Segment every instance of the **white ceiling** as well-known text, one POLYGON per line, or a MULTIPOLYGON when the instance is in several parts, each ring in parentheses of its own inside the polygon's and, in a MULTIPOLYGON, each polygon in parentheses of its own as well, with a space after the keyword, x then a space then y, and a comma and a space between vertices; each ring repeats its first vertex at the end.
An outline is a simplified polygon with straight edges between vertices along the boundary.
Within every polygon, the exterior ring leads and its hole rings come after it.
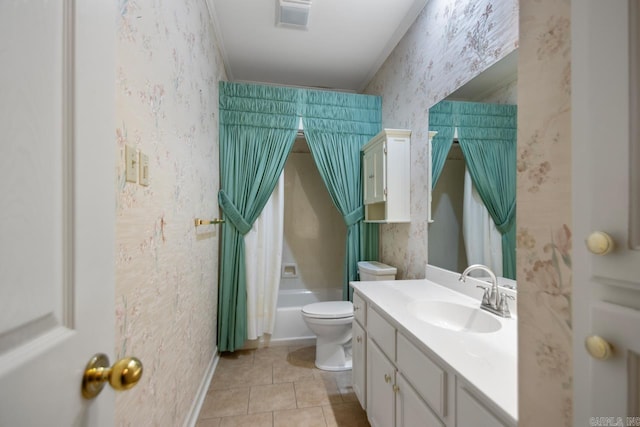
POLYGON ((275 26, 277 0, 207 0, 213 20, 229 81, 249 81, 296 86, 316 87, 354 91, 361 91, 373 76, 414 21, 428 0, 313 0, 309 17, 308 31, 275 26))

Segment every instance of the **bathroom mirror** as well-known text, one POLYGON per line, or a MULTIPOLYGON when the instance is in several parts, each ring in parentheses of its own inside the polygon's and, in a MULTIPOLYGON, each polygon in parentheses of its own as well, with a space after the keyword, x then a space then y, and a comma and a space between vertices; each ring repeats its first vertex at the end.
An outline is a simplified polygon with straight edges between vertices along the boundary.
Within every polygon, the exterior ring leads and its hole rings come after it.
MULTIPOLYGON (((482 216, 489 215, 477 194, 473 195, 470 177, 465 177, 465 161, 459 144, 455 141, 449 152, 441 174, 432 193, 431 214, 428 236, 428 263, 451 271, 462 272, 469 264, 467 254, 470 250, 472 259, 474 251, 484 251, 490 258, 500 257, 498 265, 501 270, 501 242, 500 234, 492 234, 489 224, 490 217, 486 218, 487 222, 483 222, 482 216), (465 198, 465 186, 468 192, 465 198), (469 245, 464 240, 470 240, 469 245)), ((517 104, 517 50, 516 50, 449 95, 445 100, 456 101, 466 101, 497 104, 517 104)), ((500 277, 501 271, 495 272, 500 277)))

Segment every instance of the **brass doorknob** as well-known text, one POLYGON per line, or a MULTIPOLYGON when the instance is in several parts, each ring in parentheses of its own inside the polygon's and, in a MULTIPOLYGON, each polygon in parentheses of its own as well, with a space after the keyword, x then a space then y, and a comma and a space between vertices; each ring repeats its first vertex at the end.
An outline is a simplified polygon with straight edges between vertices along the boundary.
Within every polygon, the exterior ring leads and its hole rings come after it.
POLYGON ((590 355, 594 358, 600 360, 605 360, 609 358, 613 354, 613 350, 611 344, 601 337, 596 335, 592 335, 585 339, 585 345, 590 355))
POLYGON ((592 253, 596 255, 603 255, 607 254, 613 250, 615 245, 613 240, 610 235, 604 232, 600 231, 593 231, 588 237, 586 241, 587 249, 592 253))
POLYGON ((143 366, 140 360, 134 357, 124 358, 118 361, 111 367, 109 367, 109 358, 104 354, 100 353, 93 356, 87 365, 84 372, 82 384, 82 395, 87 399, 91 399, 98 395, 102 390, 107 380, 114 390, 126 390, 131 388, 137 384, 141 377, 143 372, 143 366))

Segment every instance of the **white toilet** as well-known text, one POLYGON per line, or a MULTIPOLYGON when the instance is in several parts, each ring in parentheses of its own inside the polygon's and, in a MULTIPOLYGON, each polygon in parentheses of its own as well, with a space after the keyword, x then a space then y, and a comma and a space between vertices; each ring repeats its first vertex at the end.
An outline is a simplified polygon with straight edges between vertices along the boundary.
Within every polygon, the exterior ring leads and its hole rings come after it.
MULTIPOLYGON (((302 307, 302 314, 305 321, 312 332, 317 336, 315 365, 320 369, 330 371, 339 371, 352 369, 352 349, 351 342, 352 334, 353 304, 348 301, 329 301, 309 304, 302 307)), ((396 268, 374 261, 364 261, 358 263, 361 281, 395 280, 396 268)))

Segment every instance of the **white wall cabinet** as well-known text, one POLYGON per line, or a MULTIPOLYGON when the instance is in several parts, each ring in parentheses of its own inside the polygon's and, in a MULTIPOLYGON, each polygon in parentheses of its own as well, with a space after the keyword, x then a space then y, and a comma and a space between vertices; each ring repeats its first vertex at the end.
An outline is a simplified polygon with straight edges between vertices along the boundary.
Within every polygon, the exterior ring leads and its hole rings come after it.
POLYGON ((493 403, 466 383, 431 352, 418 346, 361 295, 356 291, 354 295, 354 329, 353 386, 359 399, 358 389, 362 388, 364 375, 366 388, 366 402, 364 406, 371 426, 398 427, 424 426, 429 427, 504 427, 511 426, 492 410, 493 403), (358 337, 366 338, 366 345, 358 349, 358 337))
POLYGON ((410 222, 410 144, 411 130, 385 129, 374 137, 362 148, 363 156, 363 200, 365 207, 365 222, 391 223, 398 222, 410 222))

